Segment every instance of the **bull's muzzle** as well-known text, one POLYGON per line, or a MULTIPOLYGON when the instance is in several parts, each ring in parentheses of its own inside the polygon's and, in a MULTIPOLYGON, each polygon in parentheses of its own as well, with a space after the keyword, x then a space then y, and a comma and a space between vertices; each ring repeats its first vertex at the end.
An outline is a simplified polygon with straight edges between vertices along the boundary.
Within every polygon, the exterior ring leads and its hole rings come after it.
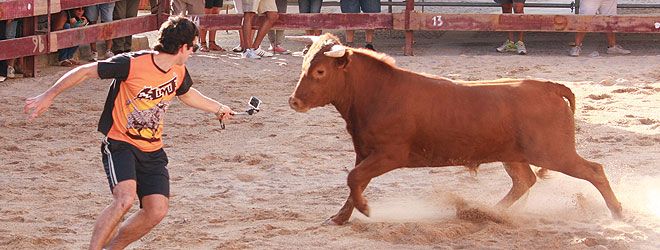
POLYGON ((301 100, 293 96, 290 96, 289 100, 289 104, 292 109, 298 112, 306 112, 309 108, 304 107, 304 106, 301 100))

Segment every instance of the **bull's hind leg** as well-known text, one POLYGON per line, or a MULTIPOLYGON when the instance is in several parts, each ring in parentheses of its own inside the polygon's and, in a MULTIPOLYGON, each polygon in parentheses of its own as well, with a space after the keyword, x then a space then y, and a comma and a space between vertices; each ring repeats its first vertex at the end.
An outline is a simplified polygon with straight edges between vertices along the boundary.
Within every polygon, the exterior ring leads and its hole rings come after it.
POLYGON ((536 181, 536 177, 531 168, 529 164, 525 163, 517 163, 507 162, 503 163, 506 171, 512 179, 512 187, 506 196, 502 200, 498 202, 496 206, 500 208, 507 208, 512 205, 534 185, 536 181))
POLYGON ((566 174, 578 178, 586 180, 593 184, 599 191, 603 197, 612 215, 615 219, 619 219, 623 218, 621 205, 611 188, 608 180, 601 165, 597 163, 588 161, 576 155, 573 161, 561 166, 547 167, 549 168, 566 174))

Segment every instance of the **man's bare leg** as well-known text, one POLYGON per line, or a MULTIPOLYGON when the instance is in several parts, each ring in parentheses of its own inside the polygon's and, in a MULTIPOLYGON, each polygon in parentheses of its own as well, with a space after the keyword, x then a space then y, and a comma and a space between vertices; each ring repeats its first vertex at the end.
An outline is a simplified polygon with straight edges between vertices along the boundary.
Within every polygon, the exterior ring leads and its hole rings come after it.
POLYGON ((252 42, 251 38, 252 32, 252 21, 256 14, 257 13, 251 12, 244 12, 244 14, 242 26, 242 34, 245 45, 244 49, 251 48, 252 48, 252 42))
POLYGON ((117 184, 113 189, 113 202, 101 212, 95 223, 89 249, 95 250, 102 249, 112 236, 122 218, 132 206, 136 198, 136 180, 126 180, 117 184))
POLYGON ((129 217, 121 226, 117 234, 110 242, 108 246, 109 249, 122 249, 126 247, 131 243, 139 239, 148 233, 153 228, 160 223, 167 213, 168 209, 168 199, 166 196, 159 194, 154 194, 152 195, 148 195, 142 198, 142 204, 143 208, 129 217))
POLYGON ((265 13, 267 18, 266 19, 262 25, 260 26, 253 44, 252 44, 251 48, 258 49, 260 45, 264 38, 270 30, 279 17, 278 13, 274 11, 268 11, 265 13))

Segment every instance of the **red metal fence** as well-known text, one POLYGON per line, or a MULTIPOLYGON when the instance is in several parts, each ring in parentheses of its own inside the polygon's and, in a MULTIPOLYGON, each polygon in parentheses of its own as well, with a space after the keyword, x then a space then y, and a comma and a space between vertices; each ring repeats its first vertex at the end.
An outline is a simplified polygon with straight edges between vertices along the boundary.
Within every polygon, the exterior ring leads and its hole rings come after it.
MULTIPOLYGON (((412 56, 413 30, 467 31, 523 31, 546 32, 578 32, 660 33, 660 15, 634 16, 601 16, 521 14, 458 14, 420 13, 414 12, 414 0, 406 0, 406 10, 401 13, 349 14, 324 13, 316 14, 281 14, 274 27, 290 30, 329 29, 387 29, 402 30, 406 32, 404 53, 412 56)), ((150 31, 157 30, 160 24, 168 17, 169 1, 160 1, 159 14, 146 15, 112 22, 53 32, 48 31, 44 34, 35 34, 36 16, 47 15, 63 10, 116 1, 114 0, 71 0, 47 1, 33 0, 5 0, 0 3, 0 20, 24 18, 24 37, 8 40, 0 41, 0 60, 21 57, 26 57, 26 65, 25 76, 34 76, 34 56, 54 52, 58 49, 150 31)), ((204 16, 200 17, 200 26, 215 29, 236 30, 240 28, 241 15, 235 14, 204 16)), ((263 19, 257 19, 254 24, 255 28, 263 19)))

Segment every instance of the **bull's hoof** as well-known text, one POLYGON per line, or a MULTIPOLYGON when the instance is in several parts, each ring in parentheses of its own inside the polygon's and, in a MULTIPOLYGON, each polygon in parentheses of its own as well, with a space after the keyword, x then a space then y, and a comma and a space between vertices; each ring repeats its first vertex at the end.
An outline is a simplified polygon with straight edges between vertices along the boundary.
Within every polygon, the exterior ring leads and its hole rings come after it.
POLYGON ((323 226, 338 226, 342 225, 347 221, 337 221, 335 217, 334 216, 330 218, 329 218, 322 223, 323 226))

